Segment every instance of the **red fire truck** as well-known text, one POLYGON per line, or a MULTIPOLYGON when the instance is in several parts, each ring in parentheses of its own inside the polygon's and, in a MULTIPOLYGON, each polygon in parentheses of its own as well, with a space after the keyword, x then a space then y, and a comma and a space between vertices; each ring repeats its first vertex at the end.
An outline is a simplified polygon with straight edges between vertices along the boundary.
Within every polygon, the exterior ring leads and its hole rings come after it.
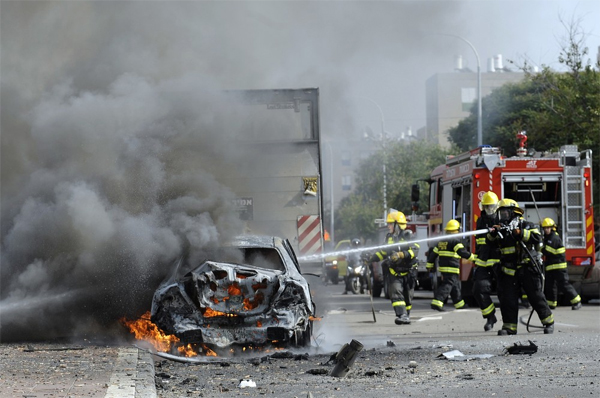
MULTIPOLYGON (((429 215, 429 237, 443 234, 444 225, 451 219, 459 220, 464 232, 475 230, 480 213, 478 205, 485 191, 493 191, 501 198, 515 199, 524 211, 524 218, 539 226, 544 218, 549 217, 556 222, 565 247, 570 280, 577 289, 583 280, 590 277, 595 263, 594 230, 593 222, 591 149, 580 152, 575 145, 562 146, 557 153, 539 153, 529 157, 521 144, 516 157, 504 157, 500 148, 485 146, 454 156, 447 157, 446 163, 435 168, 430 176, 429 215)), ((472 293, 472 262, 463 261, 461 265, 461 279, 463 283, 463 295, 468 298, 472 293)), ((470 249, 475 247, 475 237, 471 236, 465 244, 470 249)))

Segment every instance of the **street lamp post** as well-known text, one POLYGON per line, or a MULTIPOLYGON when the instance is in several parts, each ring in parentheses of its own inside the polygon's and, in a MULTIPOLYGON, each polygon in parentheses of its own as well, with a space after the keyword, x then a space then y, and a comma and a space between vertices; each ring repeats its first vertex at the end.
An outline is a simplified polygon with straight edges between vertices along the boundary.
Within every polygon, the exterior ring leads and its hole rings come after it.
POLYGON ((478 147, 482 145, 482 107, 481 84, 481 70, 479 54, 471 42, 464 38, 460 36, 452 34, 442 34, 442 35, 454 37, 459 39, 463 41, 469 45, 474 52, 476 57, 477 63, 477 143, 478 147))
POLYGON ((361 98, 367 100, 373 103, 378 109, 380 113, 381 121, 381 139, 383 154, 383 159, 382 161, 383 165, 382 169, 383 173, 383 201, 384 213, 383 218, 386 219, 387 215, 387 184, 386 161, 386 153, 385 138, 386 134, 385 125, 385 121, 383 112, 379 104, 370 98, 362 96, 358 98, 361 98))
POLYGON ((335 242, 334 221, 334 210, 335 206, 334 201, 334 184, 333 179, 334 181, 333 162, 333 155, 332 148, 329 142, 324 142, 329 150, 330 185, 330 231, 329 233, 331 242, 335 242))

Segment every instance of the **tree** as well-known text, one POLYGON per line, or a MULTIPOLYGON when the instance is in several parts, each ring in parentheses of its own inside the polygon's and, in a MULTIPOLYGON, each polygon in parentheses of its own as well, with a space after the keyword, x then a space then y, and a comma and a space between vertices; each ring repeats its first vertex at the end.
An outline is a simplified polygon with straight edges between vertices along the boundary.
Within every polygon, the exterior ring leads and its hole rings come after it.
MULTIPOLYGON (((384 149, 366 159, 361 163, 355 177, 356 189, 352 194, 341 200, 335 215, 336 235, 337 239, 360 237, 373 240, 377 238, 377 226, 373 220, 383 217, 383 163, 384 155, 386 160, 387 196, 388 207, 403 211, 406 215, 411 215, 411 187, 417 180, 428 178, 432 170, 439 165, 444 163, 446 155, 452 152, 444 150, 425 141, 413 141, 409 143, 401 142, 387 142, 384 149)), ((426 195, 421 195, 420 209, 425 209, 428 204, 426 195)))
MULTIPOLYGON (((528 139, 528 148, 540 151, 556 151, 563 145, 577 145, 579 150, 592 149, 593 157, 592 161, 600 176, 600 63, 596 62, 594 67, 589 59, 584 62, 589 50, 583 45, 585 36, 579 28, 579 24, 575 21, 569 25, 564 24, 567 30, 567 37, 560 53, 558 61, 567 68, 567 72, 557 72, 544 65, 540 73, 536 73, 526 64, 520 68, 525 74, 524 82, 508 84, 495 90, 482 100, 483 142, 490 145, 502 147, 505 155, 512 156, 516 154, 516 133, 526 130, 528 139)), ((449 131, 450 140, 463 150, 471 149, 476 132, 476 109, 473 105, 470 115, 449 131)), ((600 184, 594 184, 594 194, 597 212, 600 204, 600 184)))

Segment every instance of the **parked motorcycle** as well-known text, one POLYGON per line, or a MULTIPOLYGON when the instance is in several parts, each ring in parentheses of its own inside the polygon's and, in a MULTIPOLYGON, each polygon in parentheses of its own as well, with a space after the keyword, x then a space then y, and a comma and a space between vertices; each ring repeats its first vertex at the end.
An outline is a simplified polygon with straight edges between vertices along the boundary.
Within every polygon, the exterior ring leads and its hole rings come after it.
POLYGON ((369 255, 365 253, 349 256, 348 262, 348 271, 346 279, 346 290, 356 294, 360 293, 361 294, 371 290, 371 279, 368 265, 369 255))

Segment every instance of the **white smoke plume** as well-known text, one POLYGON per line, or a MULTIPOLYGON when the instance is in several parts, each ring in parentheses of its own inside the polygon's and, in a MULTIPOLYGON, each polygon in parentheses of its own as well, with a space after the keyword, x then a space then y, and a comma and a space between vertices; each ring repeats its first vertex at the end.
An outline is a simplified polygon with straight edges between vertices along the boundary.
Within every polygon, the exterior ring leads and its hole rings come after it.
POLYGON ((228 102, 220 96, 223 89, 248 89, 320 87, 322 94, 322 127, 329 135, 347 133, 355 126, 346 105, 352 69, 362 76, 375 63, 407 75, 406 64, 386 59, 385 54, 403 53, 403 62, 423 51, 419 42, 404 50, 398 43, 424 27, 420 19, 430 26, 440 26, 434 15, 448 16, 456 8, 442 3, 417 6, 415 2, 394 5, 394 15, 377 3, 365 11, 359 4, 344 6, 337 2, 198 2, 2 1, 0 17, 1 61, 1 211, 0 336, 2 340, 83 335, 108 326, 120 316, 134 316, 149 308, 151 295, 159 282, 169 271, 168 266, 188 245, 200 249, 241 231, 242 225, 229 203, 234 194, 222 184, 215 158, 231 163, 256 154, 235 152, 239 131, 225 130, 222 123, 230 118, 228 102), (381 19, 380 31, 362 31, 361 21, 381 19), (393 38, 394 48, 383 37, 393 38))

